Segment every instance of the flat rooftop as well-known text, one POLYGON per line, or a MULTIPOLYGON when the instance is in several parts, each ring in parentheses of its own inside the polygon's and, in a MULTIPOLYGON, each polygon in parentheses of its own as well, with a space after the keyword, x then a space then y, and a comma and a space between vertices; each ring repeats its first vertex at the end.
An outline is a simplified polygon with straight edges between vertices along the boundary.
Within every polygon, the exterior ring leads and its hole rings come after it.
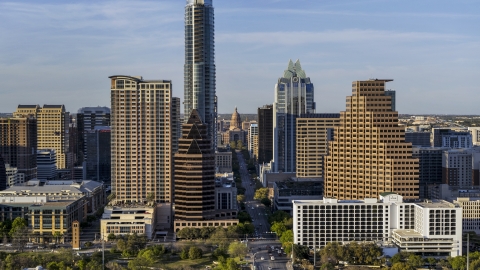
POLYGON ((442 200, 430 200, 426 202, 416 202, 414 203, 424 208, 454 208, 458 207, 449 202, 442 200))
POLYGON ((401 230, 393 230, 392 233, 396 233, 397 234, 401 237, 409 238, 410 237, 423 238, 423 235, 419 233, 414 230, 403 230, 399 229, 401 230))

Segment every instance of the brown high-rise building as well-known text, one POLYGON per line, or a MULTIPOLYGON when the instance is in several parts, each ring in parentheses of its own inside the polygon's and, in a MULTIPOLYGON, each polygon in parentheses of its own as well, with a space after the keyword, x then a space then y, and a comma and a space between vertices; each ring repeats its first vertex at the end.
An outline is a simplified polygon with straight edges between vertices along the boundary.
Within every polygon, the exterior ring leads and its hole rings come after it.
POLYGON ((198 221, 214 219, 215 215, 215 154, 211 146, 211 141, 207 131, 208 127, 202 120, 198 111, 193 109, 186 123, 182 125, 182 134, 179 140, 179 150, 175 155, 175 220, 194 221, 198 221))
POLYGON ((339 125, 340 121, 340 114, 336 113, 323 113, 321 114, 303 114, 298 118, 296 120, 296 167, 297 171, 296 172, 298 178, 324 178, 324 158, 328 153, 328 142, 334 139, 334 127, 339 125))
POLYGON ((273 136, 274 138, 273 129, 273 105, 265 105, 262 107, 258 108, 258 160, 258 164, 269 163, 273 158, 273 136))
POLYGON ((24 174, 25 181, 34 179, 37 175, 37 164, 36 160, 37 144, 37 120, 32 116, 27 116, 23 117, 19 116, 20 117, 8 118, 0 118, 0 154, 3 158, 5 163, 17 168, 18 172, 24 174))
POLYGON ((332 197, 342 200, 372 198, 377 198, 381 192, 393 192, 401 195, 406 199, 414 199, 419 197, 419 184, 418 180, 419 170, 418 160, 412 157, 412 143, 406 143, 404 137, 404 127, 398 126, 398 112, 392 110, 392 97, 385 94, 385 83, 392 80, 384 80, 374 79, 366 81, 353 81, 352 86, 352 96, 347 97, 346 110, 340 113, 340 126, 336 127, 334 139, 329 145, 329 153, 325 160, 325 197, 332 197))
POLYGON ((170 203, 172 199, 172 156, 171 119, 172 85, 171 81, 161 80, 144 80, 140 77, 124 76, 111 76, 111 126, 111 173, 112 191, 116 196, 116 200, 122 202, 137 202, 144 203, 151 199, 160 203, 170 203))

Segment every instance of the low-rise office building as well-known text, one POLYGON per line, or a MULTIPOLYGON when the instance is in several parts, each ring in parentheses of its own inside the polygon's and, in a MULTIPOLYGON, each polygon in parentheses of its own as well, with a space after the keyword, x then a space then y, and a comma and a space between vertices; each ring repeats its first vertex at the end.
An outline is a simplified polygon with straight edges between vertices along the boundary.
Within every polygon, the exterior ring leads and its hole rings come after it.
POLYGON ((0 192, 0 196, 47 196, 48 201, 67 200, 74 200, 83 199, 86 201, 87 211, 88 214, 92 214, 104 206, 106 202, 106 192, 103 184, 95 181, 85 180, 82 181, 66 180, 42 181, 38 180, 31 180, 20 186, 14 186, 0 192))
POLYGON ((225 173, 232 172, 232 152, 230 151, 216 151, 215 154, 215 171, 218 173, 225 173))
POLYGON ((143 206, 126 206, 122 207, 110 206, 106 206, 101 221, 101 239, 107 240, 109 234, 113 233, 115 235, 126 235, 135 233, 140 235, 144 235, 149 239, 154 238, 156 218, 155 207, 143 206))
POLYGON ((69 239, 72 223, 75 221, 83 222, 87 213, 87 203, 84 197, 73 199, 53 199, 46 195, 24 193, 22 194, 12 194, 2 193, 0 196, 0 221, 13 220, 18 217, 26 219, 29 228, 32 233, 29 240, 36 243, 43 243, 64 242, 65 238, 69 239))
POLYGON ((413 252, 425 256, 450 256, 454 257, 460 255, 460 251, 462 239, 462 209, 457 205, 442 200, 409 202, 403 202, 403 197, 393 193, 382 193, 379 200, 372 198, 368 198, 364 200, 339 200, 331 198, 325 198, 321 200, 293 200, 293 217, 294 243, 318 248, 324 247, 328 242, 375 241, 386 243, 394 243, 403 251, 413 252))
POLYGON ((273 182, 273 206, 275 210, 280 210, 292 214, 292 207, 293 209, 292 201, 297 200, 319 200, 323 199, 323 181, 292 181, 288 180, 290 181, 273 182))

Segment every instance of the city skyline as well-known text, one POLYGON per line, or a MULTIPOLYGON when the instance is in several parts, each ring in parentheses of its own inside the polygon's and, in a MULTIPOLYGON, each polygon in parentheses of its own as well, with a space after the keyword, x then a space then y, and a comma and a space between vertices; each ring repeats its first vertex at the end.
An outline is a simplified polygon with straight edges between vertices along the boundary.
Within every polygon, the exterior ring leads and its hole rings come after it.
MULTIPOLYGON (((479 23, 479 7, 472 1, 449 2, 445 1, 402 2, 398 1, 369 1, 321 2, 297 1, 293 7, 289 1, 276 0, 259 2, 249 1, 214 1, 218 109, 219 113, 230 112, 236 105, 242 113, 254 113, 259 106, 272 103, 274 85, 287 59, 299 59, 316 86, 317 112, 338 112, 343 109, 345 98, 350 94, 350 81, 372 78, 396 78, 390 87, 397 91, 398 112, 402 114, 476 114, 475 99, 462 98, 452 103, 453 96, 466 97, 475 95, 475 85, 471 79, 480 71, 478 46, 480 42, 475 26, 479 23)), ((113 74, 143 75, 147 79, 173 80, 173 96, 183 97, 184 29, 184 1, 165 0, 160 2, 146 1, 110 1, 77 3, 72 1, 21 1, 0 3, 0 17, 4 23, 0 27, 0 34, 9 38, 0 43, 1 112, 13 112, 18 104, 65 104, 67 111, 73 112, 84 106, 109 106, 108 82, 103 79, 113 74)))

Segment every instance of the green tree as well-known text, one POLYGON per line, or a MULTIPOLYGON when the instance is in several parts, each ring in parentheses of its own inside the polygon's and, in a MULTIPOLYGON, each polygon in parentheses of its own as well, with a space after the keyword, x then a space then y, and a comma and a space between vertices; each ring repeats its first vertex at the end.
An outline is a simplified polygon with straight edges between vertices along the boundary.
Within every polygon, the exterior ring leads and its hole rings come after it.
POLYGON ((150 258, 140 257, 138 257, 134 259, 129 261, 128 266, 129 269, 136 270, 150 269, 150 267, 152 267, 154 263, 154 261, 150 258))
POLYGON ((55 239, 55 243, 58 244, 60 238, 64 236, 63 235, 60 231, 56 231, 52 233, 52 234, 55 239))
POLYGON ((107 201, 110 202, 116 199, 116 194, 115 193, 111 193, 107 198, 107 201))
POLYGON ((229 258, 222 262, 220 263, 218 267, 218 269, 223 270, 239 270, 240 268, 237 264, 233 258, 229 258))
POLYGON ((435 269, 437 262, 437 260, 436 259, 432 257, 428 257, 427 260, 430 269, 435 269))
POLYGON ((236 143, 236 149, 241 150, 243 149, 243 142, 240 140, 239 139, 236 143))
POLYGON ((24 218, 18 217, 13 221, 9 234, 12 238, 13 236, 17 230, 22 229, 26 227, 27 227, 27 222, 24 218))
POLYGON ((262 198, 261 201, 261 203, 267 207, 270 207, 272 203, 270 199, 266 198, 262 198))
POLYGON ((271 227, 271 231, 274 231, 277 235, 277 236, 281 238, 282 235, 287 229, 284 223, 282 222, 274 222, 272 226, 271 227))
POLYGON ((346 247, 342 246, 340 243, 336 242, 329 242, 324 248, 320 250, 320 253, 321 261, 326 263, 330 262, 331 263, 337 264, 338 261, 343 260, 344 260, 346 253, 346 247))
POLYGON ((269 191, 268 188, 260 188, 255 191, 254 199, 256 200, 260 200, 264 198, 267 198, 268 200, 268 195, 269 191))
POLYGON ((110 233, 109 235, 108 233, 107 240, 109 241, 113 241, 117 238, 116 237, 114 233, 110 233))
POLYGON ((272 224, 275 222, 284 222, 284 221, 292 218, 289 214, 283 211, 275 211, 268 219, 270 224, 272 224))
POLYGON ((414 267, 403 262, 397 262, 395 263, 394 263, 390 269, 391 270, 414 270, 417 268, 414 268, 414 267))
POLYGON ((470 265, 469 269, 480 269, 480 260, 475 260, 471 262, 470 265))
POLYGON ((247 254, 248 250, 247 246, 244 244, 240 242, 231 242, 228 248, 228 253, 231 257, 236 258, 234 257, 243 258, 247 254))
POLYGON ((408 258, 407 263, 408 264, 414 267, 415 269, 421 267, 424 263, 423 258, 421 256, 413 254, 410 254, 408 258))
POLYGON ((245 200, 245 195, 237 195, 237 201, 240 202, 244 202, 245 200))
POLYGON ((198 259, 202 258, 203 254, 203 252, 201 248, 195 246, 191 246, 188 252, 188 258, 192 260, 198 259))
MULTIPOLYGON (((235 149, 236 147, 236 142, 235 141, 231 141, 230 143, 230 147, 231 149, 235 149)), ((235 156, 235 153, 234 154, 235 156)))
POLYGON ((465 270, 466 268, 466 257, 462 256, 457 256, 455 257, 449 257, 449 263, 450 263, 453 270, 465 270))
POLYGON ((147 202, 152 203, 155 201, 155 193, 152 192, 148 193, 146 200, 147 198, 147 202))
POLYGON ((179 255, 182 260, 188 259, 189 255, 189 248, 187 247, 183 247, 181 250, 180 254, 179 255))
POLYGON ((252 222, 252 217, 251 219, 250 213, 249 215, 246 211, 242 211, 238 213, 237 218, 238 218, 240 223, 248 222, 252 222))

